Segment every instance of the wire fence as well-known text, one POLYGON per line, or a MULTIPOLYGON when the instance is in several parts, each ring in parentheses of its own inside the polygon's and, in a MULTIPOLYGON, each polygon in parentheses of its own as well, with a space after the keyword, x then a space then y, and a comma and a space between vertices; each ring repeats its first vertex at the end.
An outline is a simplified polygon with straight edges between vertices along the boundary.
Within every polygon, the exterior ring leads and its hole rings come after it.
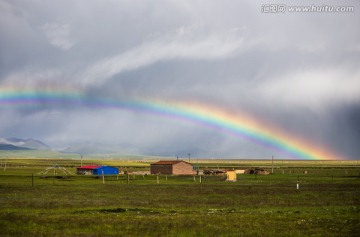
POLYGON ((228 177, 224 174, 216 175, 165 175, 129 174, 96 176, 92 175, 78 175, 67 173, 53 173, 55 172, 23 174, 18 172, 14 173, 9 171, 0 173, 0 185, 22 185, 26 186, 49 185, 96 185, 100 184, 113 185, 150 185, 154 184, 183 185, 197 184, 240 185, 247 185, 280 184, 278 183, 288 184, 301 183, 299 184, 322 183, 360 182, 360 168, 344 170, 346 169, 319 170, 313 169, 306 172, 298 170, 274 170, 274 172, 266 175, 258 174, 237 174, 235 182, 226 182, 228 177))

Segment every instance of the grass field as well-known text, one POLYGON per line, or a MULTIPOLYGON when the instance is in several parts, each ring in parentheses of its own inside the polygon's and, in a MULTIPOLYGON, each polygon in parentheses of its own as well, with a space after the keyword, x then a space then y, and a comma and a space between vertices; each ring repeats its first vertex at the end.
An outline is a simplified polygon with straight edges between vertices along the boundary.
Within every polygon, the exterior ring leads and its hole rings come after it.
MULTIPOLYGON (((356 161, 277 161, 272 166, 271 161, 240 161, 202 160, 194 162, 202 168, 240 168, 261 167, 270 171, 274 168, 274 173, 269 175, 238 175, 238 182, 225 182, 223 176, 203 176, 200 184, 200 176, 181 176, 129 175, 129 181, 126 175, 99 177, 64 175, 57 171, 56 175, 51 171, 45 175, 38 174, 55 163, 73 172, 80 161, 71 159, 2 159, 0 169, 0 236, 357 236, 360 228, 360 167, 356 161), (299 182, 299 191, 295 188, 299 182)), ((148 170, 150 161, 122 160, 84 160, 85 163, 116 165, 123 170, 148 170)))

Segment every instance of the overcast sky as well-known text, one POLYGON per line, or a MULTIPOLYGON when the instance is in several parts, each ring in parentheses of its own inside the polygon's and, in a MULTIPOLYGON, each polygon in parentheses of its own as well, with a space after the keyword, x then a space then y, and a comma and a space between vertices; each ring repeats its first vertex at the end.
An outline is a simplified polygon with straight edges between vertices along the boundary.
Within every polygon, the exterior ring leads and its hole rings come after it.
MULTIPOLYGON (((0 0, 0 89, 9 88, 39 90, 55 88, 66 91, 75 91, 94 96, 115 98, 156 98, 160 100, 193 101, 230 110, 242 110, 259 119, 321 146, 328 147, 351 159, 360 159, 360 1, 280 1, 188 0, 157 1, 85 0, 68 1, 60 0, 0 0), (285 3, 289 6, 354 6, 354 12, 300 12, 262 13, 262 4, 285 3)), ((185 157, 190 153, 195 157, 236 158, 268 158, 273 155, 286 158, 285 154, 276 152, 236 137, 190 123, 139 112, 108 109, 99 110, 89 107, 45 108, 34 111, 0 110, 0 137, 38 138, 56 149, 81 144, 95 144, 114 148, 123 153, 162 155, 185 157)))

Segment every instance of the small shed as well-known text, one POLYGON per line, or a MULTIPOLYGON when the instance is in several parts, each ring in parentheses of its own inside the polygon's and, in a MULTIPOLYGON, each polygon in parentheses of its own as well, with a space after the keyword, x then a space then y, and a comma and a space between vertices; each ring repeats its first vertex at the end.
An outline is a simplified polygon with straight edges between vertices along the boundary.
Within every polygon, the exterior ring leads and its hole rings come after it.
POLYGON ((237 181, 236 171, 235 170, 233 171, 227 171, 226 173, 227 177, 226 181, 230 181, 234 182, 237 181))
POLYGON ((235 170, 236 174, 245 174, 245 171, 247 170, 235 170))
POLYGON ((193 167, 191 163, 186 162, 182 160, 162 160, 164 161, 159 161, 150 165, 150 173, 153 174, 158 174, 179 175, 192 175, 197 173, 193 169, 193 167))
POLYGON ((93 175, 115 175, 119 174, 119 169, 115 167, 107 166, 101 166, 96 168, 95 168, 93 172, 93 175))

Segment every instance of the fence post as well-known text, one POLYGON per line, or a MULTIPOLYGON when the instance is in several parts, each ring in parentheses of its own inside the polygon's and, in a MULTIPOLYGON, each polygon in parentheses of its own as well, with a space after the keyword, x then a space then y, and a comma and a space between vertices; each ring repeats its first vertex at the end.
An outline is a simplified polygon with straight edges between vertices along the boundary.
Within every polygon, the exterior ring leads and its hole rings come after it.
POLYGON ((103 184, 105 184, 104 173, 103 169, 102 171, 102 180, 103 184))
POLYGON ((32 174, 32 188, 34 185, 34 174, 32 174))

